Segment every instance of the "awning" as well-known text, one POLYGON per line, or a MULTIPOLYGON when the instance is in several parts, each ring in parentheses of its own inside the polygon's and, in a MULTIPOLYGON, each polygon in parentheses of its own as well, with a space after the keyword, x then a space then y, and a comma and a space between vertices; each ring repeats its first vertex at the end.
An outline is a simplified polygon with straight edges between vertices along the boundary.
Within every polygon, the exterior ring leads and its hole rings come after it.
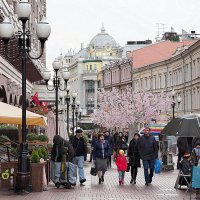
MULTIPOLYGON (((2 102, 0 102, 0 123, 11 124, 16 124, 21 125, 22 123, 22 109, 2 102)), ((32 125, 45 126, 47 125, 46 121, 46 117, 34 113, 29 111, 26 111, 26 124, 28 125, 32 125)))

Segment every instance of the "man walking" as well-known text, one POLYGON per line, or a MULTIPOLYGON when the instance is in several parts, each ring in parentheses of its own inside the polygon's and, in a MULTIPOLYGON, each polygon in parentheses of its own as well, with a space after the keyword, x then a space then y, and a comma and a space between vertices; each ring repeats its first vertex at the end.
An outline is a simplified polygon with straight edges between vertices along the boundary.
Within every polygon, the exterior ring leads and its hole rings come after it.
POLYGON ((87 155, 87 147, 86 143, 83 138, 82 136, 82 132, 84 132, 80 129, 78 129, 76 130, 76 134, 75 136, 71 138, 71 142, 75 152, 75 157, 73 159, 73 163, 77 165, 78 165, 79 173, 79 178, 80 184, 82 184, 86 181, 84 173, 83 164, 84 166, 84 157, 86 153, 87 155))
POLYGON ((152 179, 155 166, 155 161, 158 156, 158 147, 155 138, 151 135, 150 134, 150 128, 145 128, 144 133, 144 135, 139 139, 138 148, 140 155, 141 158, 143 162, 144 171, 145 181, 145 185, 148 186, 148 184, 152 182, 152 179), (148 171, 150 168, 150 174, 148 171))

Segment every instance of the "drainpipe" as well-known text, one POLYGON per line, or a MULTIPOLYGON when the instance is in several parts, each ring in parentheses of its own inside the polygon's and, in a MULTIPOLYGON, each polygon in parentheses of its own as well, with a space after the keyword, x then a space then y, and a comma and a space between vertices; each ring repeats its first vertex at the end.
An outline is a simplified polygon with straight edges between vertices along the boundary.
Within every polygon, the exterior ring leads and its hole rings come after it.
POLYGON ((186 85, 185 87, 186 83, 186 73, 185 60, 183 55, 181 52, 181 56, 183 61, 183 87, 184 85, 183 92, 183 96, 184 100, 183 109, 184 115, 186 112, 186 100, 185 93, 185 89, 186 85))
POLYGON ((191 114, 193 112, 192 101, 193 100, 192 95, 192 58, 191 54, 189 54, 191 61, 190 68, 191 72, 190 76, 191 75, 190 85, 191 87, 191 100, 190 104, 191 108, 191 114))

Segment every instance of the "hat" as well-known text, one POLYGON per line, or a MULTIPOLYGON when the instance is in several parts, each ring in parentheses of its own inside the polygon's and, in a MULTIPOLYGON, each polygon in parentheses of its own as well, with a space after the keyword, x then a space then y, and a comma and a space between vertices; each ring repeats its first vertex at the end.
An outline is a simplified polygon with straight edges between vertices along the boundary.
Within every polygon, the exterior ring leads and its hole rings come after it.
POLYGON ((123 150, 119 150, 119 154, 122 155, 124 155, 124 151, 123 150))
POLYGON ((186 153, 182 156, 185 157, 190 157, 190 154, 188 153, 186 153))

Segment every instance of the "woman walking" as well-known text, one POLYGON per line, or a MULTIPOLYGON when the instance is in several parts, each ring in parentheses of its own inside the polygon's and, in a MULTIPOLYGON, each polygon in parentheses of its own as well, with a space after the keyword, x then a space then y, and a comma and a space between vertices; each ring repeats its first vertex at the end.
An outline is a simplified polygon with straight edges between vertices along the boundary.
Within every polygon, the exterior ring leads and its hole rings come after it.
POLYGON ((138 140, 140 137, 141 136, 137 133, 135 133, 132 140, 130 142, 127 156, 129 157, 129 164, 131 171, 131 179, 130 183, 132 184, 132 183, 136 184, 136 180, 138 169, 138 167, 141 167, 140 162, 140 155, 138 149, 138 140))
POLYGON ((110 147, 108 141, 107 142, 104 138, 104 135, 100 133, 98 136, 98 140, 94 143, 93 156, 93 160, 94 160, 98 175, 99 179, 99 183, 100 185, 103 181, 104 183, 104 175, 107 170, 107 160, 110 154, 110 147))

